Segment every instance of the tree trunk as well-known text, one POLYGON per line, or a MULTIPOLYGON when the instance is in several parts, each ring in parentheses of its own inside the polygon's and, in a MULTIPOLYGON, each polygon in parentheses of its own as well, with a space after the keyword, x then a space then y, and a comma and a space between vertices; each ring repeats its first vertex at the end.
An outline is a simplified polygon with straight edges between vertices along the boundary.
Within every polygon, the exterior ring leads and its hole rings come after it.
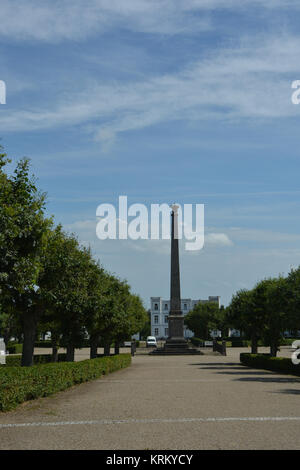
POLYGON ((277 342, 272 342, 270 346, 270 351, 271 357, 276 357, 277 355, 278 347, 277 342))
POLYGON ((24 315, 23 324, 23 329, 24 337, 21 366, 32 366, 33 364, 34 346, 36 334, 36 318, 34 312, 28 312, 24 315))
POLYGON ((120 346, 118 342, 116 342, 115 345, 114 351, 115 355, 121 354, 120 353, 120 346))
POLYGON ((9 341, 11 336, 10 337, 10 333, 9 330, 4 330, 3 338, 6 350, 7 350, 9 341))
POLYGON ((53 345, 52 348, 52 362, 58 362, 58 349, 57 345, 53 345))
POLYGON ((74 362, 75 349, 74 346, 70 345, 67 346, 66 355, 66 361, 69 362, 74 362))
POLYGON ((52 362, 58 362, 58 336, 54 335, 51 331, 51 337, 52 355, 52 362))
POLYGON ((256 334, 253 334, 251 340, 251 353, 253 354, 257 354, 258 351, 257 338, 256 334))
POLYGON ((110 356, 110 343, 105 343, 104 348, 104 356, 110 356))
POLYGON ((97 358, 97 354, 98 348, 99 337, 97 335, 95 336, 92 335, 90 338, 90 359, 92 359, 97 358))

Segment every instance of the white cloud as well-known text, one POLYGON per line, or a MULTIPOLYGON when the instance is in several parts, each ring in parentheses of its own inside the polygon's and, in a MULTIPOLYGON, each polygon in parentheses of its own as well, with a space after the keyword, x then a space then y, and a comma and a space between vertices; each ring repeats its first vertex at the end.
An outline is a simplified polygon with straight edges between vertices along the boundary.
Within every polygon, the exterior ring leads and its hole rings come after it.
POLYGON ((290 77, 297 78, 299 74, 298 63, 295 59, 295 51, 300 50, 300 37, 283 36, 269 39, 260 36, 255 42, 248 43, 245 38, 236 48, 218 50, 202 61, 193 63, 178 73, 153 77, 142 81, 117 84, 90 84, 80 93, 69 92, 58 98, 52 109, 8 110, 0 119, 0 126, 3 131, 22 131, 54 128, 63 126, 84 125, 91 134, 107 148, 118 133, 141 129, 153 125, 179 119, 196 122, 205 119, 219 119, 230 120, 249 119, 256 120, 299 116, 299 108, 291 103, 291 82, 290 77))
POLYGON ((99 33, 104 33, 109 30, 118 27, 138 32, 149 33, 170 34, 186 32, 192 30, 205 30, 210 28, 210 20, 205 17, 196 19, 189 15, 190 8, 183 8, 179 1, 161 0, 131 0, 126 2, 122 0, 54 0, 41 2, 37 0, 1 0, 1 25, 0 36, 16 40, 25 40, 51 42, 55 43, 66 40, 81 40, 99 33))
POLYGON ((118 27, 136 32, 166 34, 177 34, 209 29, 212 25, 208 14, 219 9, 225 9, 244 10, 248 8, 256 8, 267 9, 281 8, 299 9, 299 2, 292 0, 170 0, 50 0, 41 2, 37 0, 1 0, 1 25, 0 36, 16 40, 24 40, 52 42, 57 42, 67 40, 81 40, 93 35, 105 32, 111 29, 118 27))
POLYGON ((223 233, 207 233, 205 236, 205 247, 206 245, 221 246, 231 246, 234 244, 233 243, 230 239, 227 234, 223 233))

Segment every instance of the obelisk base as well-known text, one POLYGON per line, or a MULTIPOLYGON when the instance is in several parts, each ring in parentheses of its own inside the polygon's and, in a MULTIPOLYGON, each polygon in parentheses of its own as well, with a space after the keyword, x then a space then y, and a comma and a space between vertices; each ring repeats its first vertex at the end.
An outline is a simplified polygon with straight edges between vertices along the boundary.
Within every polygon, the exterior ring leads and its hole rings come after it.
POLYGON ((164 350, 173 350, 176 348, 183 349, 187 349, 188 345, 187 340, 183 337, 184 327, 184 319, 182 313, 178 312, 177 314, 170 314, 168 318, 169 336, 165 343, 164 350))
POLYGON ((169 329, 169 333, 170 335, 167 339, 165 344, 163 348, 158 348, 150 352, 151 355, 199 355, 203 353, 194 348, 189 347, 187 340, 183 337, 184 325, 184 319, 182 313, 178 314, 170 314, 168 319, 169 329))

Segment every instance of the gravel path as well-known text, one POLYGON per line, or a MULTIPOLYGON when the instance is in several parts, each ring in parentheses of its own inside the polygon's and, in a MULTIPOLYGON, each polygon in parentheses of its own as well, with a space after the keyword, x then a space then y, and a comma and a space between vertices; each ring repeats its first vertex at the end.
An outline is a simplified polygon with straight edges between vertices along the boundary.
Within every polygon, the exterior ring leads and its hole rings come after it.
MULTIPOLYGON (((240 349, 228 349, 228 356, 157 357, 142 355, 135 356, 131 367, 114 373, 98 380, 80 385, 54 396, 30 402, 20 406, 15 411, 0 414, 0 449, 205 449, 300 449, 300 378, 242 367, 239 362, 240 349)), ((287 347, 280 354, 288 356, 290 352, 287 347)))

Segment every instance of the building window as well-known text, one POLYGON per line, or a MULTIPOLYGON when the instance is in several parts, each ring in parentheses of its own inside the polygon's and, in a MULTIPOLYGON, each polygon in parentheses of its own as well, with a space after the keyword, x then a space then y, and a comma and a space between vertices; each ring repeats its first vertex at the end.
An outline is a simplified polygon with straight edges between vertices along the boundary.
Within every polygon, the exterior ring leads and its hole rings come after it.
POLYGON ((165 305, 164 309, 167 310, 168 310, 168 304, 165 304, 165 305))
POLYGON ((168 323, 168 316, 166 314, 165 319, 165 323, 168 323))
POLYGON ((158 324, 158 315, 155 315, 154 318, 154 323, 157 324, 158 324))
POLYGON ((187 310, 187 304, 185 302, 184 306, 184 310, 187 310))
POLYGON ((160 329, 156 328, 154 330, 154 335, 157 336, 158 336, 159 332, 159 330, 160 329))
POLYGON ((158 310, 158 305, 156 302, 154 305, 154 310, 158 310))
POLYGON ((168 336, 168 328, 165 328, 165 336, 168 336))

